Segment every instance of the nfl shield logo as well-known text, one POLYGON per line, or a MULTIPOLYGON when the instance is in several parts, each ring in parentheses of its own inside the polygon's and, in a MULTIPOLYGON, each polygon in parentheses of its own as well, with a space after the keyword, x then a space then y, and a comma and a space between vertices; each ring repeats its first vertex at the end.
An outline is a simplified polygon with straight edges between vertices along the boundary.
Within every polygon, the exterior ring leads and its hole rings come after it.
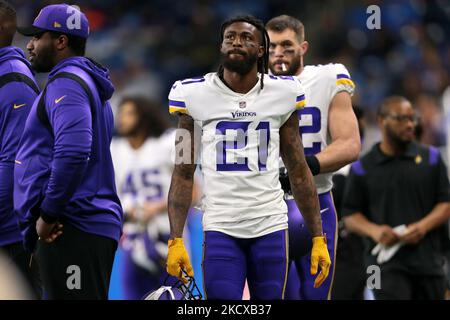
POLYGON ((244 101, 240 101, 239 104, 239 108, 244 109, 242 108, 246 108, 246 102, 244 101))

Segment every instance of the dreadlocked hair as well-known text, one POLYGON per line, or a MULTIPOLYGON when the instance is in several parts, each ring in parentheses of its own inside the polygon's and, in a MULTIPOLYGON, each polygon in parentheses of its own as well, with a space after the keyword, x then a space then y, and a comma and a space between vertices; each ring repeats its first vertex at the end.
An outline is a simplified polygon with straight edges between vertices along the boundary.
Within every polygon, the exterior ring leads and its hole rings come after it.
MULTIPOLYGON (((244 15, 232 18, 224 22, 221 27, 221 43, 223 42, 225 29, 234 23, 239 22, 243 22, 248 23, 252 25, 260 32, 262 41, 262 45, 264 49, 264 53, 262 57, 258 58, 257 63, 257 69, 260 74, 261 72, 260 85, 262 90, 264 86, 264 74, 268 74, 269 64, 269 46, 270 40, 264 24, 261 20, 254 17, 250 15, 244 15)), ((224 66, 220 65, 218 71, 219 78, 223 78, 224 66)))

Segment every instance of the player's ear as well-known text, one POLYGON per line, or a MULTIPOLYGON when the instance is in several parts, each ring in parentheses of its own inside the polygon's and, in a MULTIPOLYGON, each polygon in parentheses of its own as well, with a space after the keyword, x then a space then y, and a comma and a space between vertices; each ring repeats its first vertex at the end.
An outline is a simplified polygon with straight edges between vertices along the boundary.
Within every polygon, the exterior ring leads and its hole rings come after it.
POLYGON ((55 45, 57 50, 62 50, 69 46, 68 45, 69 40, 67 36, 65 35, 59 35, 55 40, 55 45))
POLYGON ((309 43, 307 41, 303 41, 300 45, 301 49, 301 54, 304 55, 307 51, 309 47, 309 43))
POLYGON ((263 56, 265 52, 264 47, 262 46, 260 46, 258 52, 258 56, 259 58, 263 57, 263 56))

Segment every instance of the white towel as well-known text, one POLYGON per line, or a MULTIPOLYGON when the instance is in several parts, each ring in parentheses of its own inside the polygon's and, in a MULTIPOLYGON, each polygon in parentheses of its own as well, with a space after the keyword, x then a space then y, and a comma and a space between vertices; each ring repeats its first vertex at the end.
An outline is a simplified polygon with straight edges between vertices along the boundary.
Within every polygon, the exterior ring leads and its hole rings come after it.
MULTIPOLYGON (((399 242, 391 246, 387 246, 380 244, 378 244, 372 249, 371 254, 373 255, 377 255, 377 262, 378 264, 382 264, 390 260, 405 243, 403 242, 399 242)), ((399 236, 401 236, 405 233, 407 229, 406 225, 403 224, 393 228, 394 232, 399 236)))

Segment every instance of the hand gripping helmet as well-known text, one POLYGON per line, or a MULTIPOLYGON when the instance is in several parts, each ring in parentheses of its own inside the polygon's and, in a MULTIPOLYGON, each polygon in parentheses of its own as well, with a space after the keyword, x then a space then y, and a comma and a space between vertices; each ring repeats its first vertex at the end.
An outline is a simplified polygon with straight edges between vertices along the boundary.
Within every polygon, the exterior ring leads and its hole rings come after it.
POLYGON ((148 293, 144 296, 143 300, 201 300, 202 298, 201 292, 196 284, 195 279, 192 277, 187 276, 187 273, 183 271, 185 278, 189 281, 185 284, 179 280, 172 285, 167 285, 168 276, 164 282, 164 285, 157 289, 148 293))

